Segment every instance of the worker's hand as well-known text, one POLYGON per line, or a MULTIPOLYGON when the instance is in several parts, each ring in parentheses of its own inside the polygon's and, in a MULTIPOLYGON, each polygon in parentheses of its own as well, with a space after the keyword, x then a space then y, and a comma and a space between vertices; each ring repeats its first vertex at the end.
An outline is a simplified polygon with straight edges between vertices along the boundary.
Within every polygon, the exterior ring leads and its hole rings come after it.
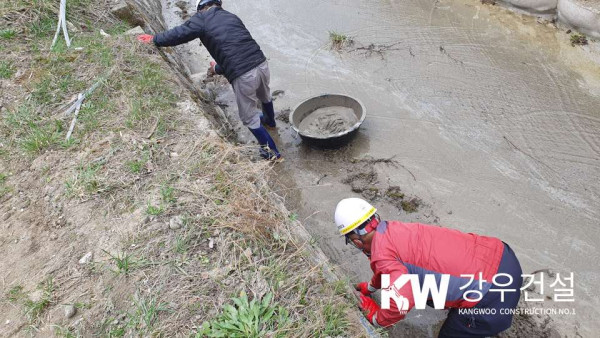
POLYGON ((379 305, 371 298, 363 295, 360 295, 360 299, 359 306, 360 309, 371 324, 373 324, 373 317, 380 309, 379 305))
POLYGON ((365 296, 368 296, 372 293, 369 289, 369 283, 367 282, 363 282, 355 285, 355 288, 358 292, 359 290, 361 294, 365 296))
POLYGON ((211 61, 210 64, 210 65, 208 72, 210 76, 211 74, 211 76, 216 74, 215 68, 217 63, 215 61, 211 61))
POLYGON ((146 34, 142 34, 137 36, 137 40, 143 43, 150 44, 148 43, 152 43, 154 36, 152 35, 146 34))

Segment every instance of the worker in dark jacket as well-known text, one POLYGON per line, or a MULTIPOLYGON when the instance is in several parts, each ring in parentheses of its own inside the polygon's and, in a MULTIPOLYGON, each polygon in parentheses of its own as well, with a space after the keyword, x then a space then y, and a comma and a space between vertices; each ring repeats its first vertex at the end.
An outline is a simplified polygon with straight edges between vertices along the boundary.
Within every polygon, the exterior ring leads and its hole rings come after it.
POLYGON ((282 160, 273 140, 263 125, 272 128, 276 127, 273 105, 269 85, 270 75, 266 58, 260 48, 242 22, 237 16, 221 8, 222 0, 197 0, 197 13, 183 24, 154 36, 145 34, 138 36, 138 40, 147 43, 153 42, 157 47, 175 46, 199 38, 215 61, 211 62, 211 72, 224 75, 232 85, 236 98, 240 119, 256 138, 261 147, 260 154, 263 158, 271 160, 282 160), (257 99, 262 103, 263 114, 257 111, 257 99))

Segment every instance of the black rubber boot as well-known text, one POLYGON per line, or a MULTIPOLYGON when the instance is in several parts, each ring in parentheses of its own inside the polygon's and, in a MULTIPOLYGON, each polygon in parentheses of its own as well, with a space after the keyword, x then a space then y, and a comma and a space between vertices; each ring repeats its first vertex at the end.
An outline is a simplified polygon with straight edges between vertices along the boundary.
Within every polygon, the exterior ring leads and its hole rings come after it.
POLYGON ((262 123, 266 126, 272 128, 276 128, 275 115, 273 103, 272 101, 266 103, 262 103, 263 114, 261 117, 261 123, 262 123))

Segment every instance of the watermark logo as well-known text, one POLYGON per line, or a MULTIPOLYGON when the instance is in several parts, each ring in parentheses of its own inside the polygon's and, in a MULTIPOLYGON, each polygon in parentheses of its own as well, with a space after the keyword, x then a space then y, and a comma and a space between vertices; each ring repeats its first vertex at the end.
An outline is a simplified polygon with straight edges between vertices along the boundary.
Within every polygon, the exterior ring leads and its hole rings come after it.
MULTIPOLYGON (((408 290, 412 295, 415 309, 425 309, 429 300, 431 300, 435 309, 444 309, 451 277, 449 274, 426 274, 422 276, 422 283, 418 274, 402 274, 391 285, 390 274, 381 274, 381 305, 382 309, 390 309, 391 300, 394 301, 399 311, 408 312, 410 305, 408 290)), ((463 274, 459 276, 467 282, 458 288, 464 301, 475 303, 480 301, 484 296, 485 292, 484 283, 488 283, 487 292, 494 293, 499 293, 501 302, 505 302, 505 293, 515 293, 523 291, 525 302, 545 302, 544 292, 545 286, 543 274, 539 276, 540 281, 536 280, 536 274, 522 274, 521 276, 526 282, 520 287, 511 287, 514 277, 505 273, 496 273, 490 281, 485 280, 480 272, 477 279, 475 275, 463 274), (530 296, 531 289, 538 289, 540 297, 536 298, 530 296), (474 287, 468 287, 475 283, 474 287)), ((562 276, 556 272, 556 278, 548 287, 554 290, 552 299, 556 302, 574 302, 574 279, 572 271, 568 276, 562 276)))
POLYGON ((400 290, 409 282, 412 290, 416 309, 424 309, 427 305, 428 296, 431 295, 435 309, 444 309, 446 300, 450 276, 446 274, 442 275, 439 285, 435 278, 435 275, 431 274, 425 275, 423 285, 419 280, 419 275, 415 274, 404 274, 394 281, 394 285, 390 285, 390 274, 383 274, 381 277, 382 288, 381 297, 381 307, 389 310, 391 298, 395 301, 397 306, 400 311, 408 311, 409 305, 408 299, 402 295, 400 290))

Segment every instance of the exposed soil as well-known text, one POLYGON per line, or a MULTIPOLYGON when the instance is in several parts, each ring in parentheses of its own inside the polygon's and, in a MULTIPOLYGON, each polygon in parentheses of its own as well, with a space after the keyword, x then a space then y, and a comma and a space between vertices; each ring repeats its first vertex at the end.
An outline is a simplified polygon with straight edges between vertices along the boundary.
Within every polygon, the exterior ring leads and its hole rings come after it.
POLYGON ((576 33, 574 34, 572 34, 570 38, 571 44, 572 46, 579 45, 586 45, 588 44, 588 40, 586 36, 582 34, 576 33))
POLYGON ((404 199, 405 195, 404 194, 398 186, 391 186, 386 190, 385 195, 386 197, 392 200, 400 200, 404 199))
POLYGON ((412 199, 405 200, 401 202, 401 206, 404 211, 408 213, 411 213, 416 212, 421 204, 421 200, 418 198, 410 198, 412 199))
POLYGON ((362 53, 366 57, 370 57, 374 55, 378 55, 383 61, 386 53, 390 51, 395 51, 401 49, 396 46, 400 45, 400 42, 394 42, 396 43, 384 44, 380 44, 370 43, 370 45, 357 47, 353 49, 349 49, 348 52, 355 52, 362 53))
POLYGON ((335 50, 341 50, 345 47, 350 46, 354 44, 354 42, 353 38, 349 37, 346 35, 334 32, 329 32, 329 36, 331 43, 331 48, 335 50))
POLYGON ((375 200, 380 194, 379 189, 374 185, 377 181, 377 174, 372 169, 367 172, 361 172, 350 175, 341 182, 351 186, 353 192, 359 193, 366 199, 370 201, 375 200))
POLYGON ((481 0, 481 3, 485 5, 496 5, 496 1, 494 0, 481 0))
POLYGON ((280 111, 276 111, 276 119, 288 124, 290 123, 289 116, 291 109, 289 108, 287 108, 280 111))
POLYGON ((412 213, 418 211, 419 206, 423 203, 420 198, 414 197, 405 197, 405 195, 398 186, 390 186, 385 192, 385 196, 387 200, 399 209, 403 210, 407 213, 412 213))
POLYGON ((181 11, 177 13, 183 20, 186 20, 190 18, 190 14, 188 12, 188 2, 184 1, 180 0, 182 1, 177 1, 175 4, 181 11))
POLYGON ((359 159, 353 159, 350 161, 361 168, 355 171, 351 170, 352 173, 342 180, 342 183, 350 185, 353 192, 361 194, 365 199, 373 203, 383 200, 392 205, 397 209, 403 211, 407 214, 417 212, 422 204, 422 200, 417 197, 406 196, 400 187, 394 185, 390 186, 383 185, 378 182, 378 175, 375 169, 375 164, 387 164, 398 168, 398 163, 392 158, 378 158, 366 157, 359 159))

